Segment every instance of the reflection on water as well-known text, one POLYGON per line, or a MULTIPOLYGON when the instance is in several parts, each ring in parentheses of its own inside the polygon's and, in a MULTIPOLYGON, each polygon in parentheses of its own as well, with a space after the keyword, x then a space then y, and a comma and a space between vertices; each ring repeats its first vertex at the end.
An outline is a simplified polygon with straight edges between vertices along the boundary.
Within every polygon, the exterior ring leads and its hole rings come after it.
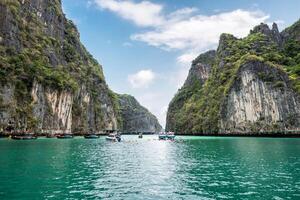
POLYGON ((71 140, 41 139, 34 141, 15 141, 4 139, 0 140, 0 199, 140 199, 255 199, 300 199, 300 192, 300 139, 238 138, 197 137, 177 137, 176 141, 158 141, 155 136, 146 136, 142 139, 138 139, 137 136, 124 136, 124 142, 118 143, 109 142, 102 138, 95 140, 87 140, 80 138, 71 140))

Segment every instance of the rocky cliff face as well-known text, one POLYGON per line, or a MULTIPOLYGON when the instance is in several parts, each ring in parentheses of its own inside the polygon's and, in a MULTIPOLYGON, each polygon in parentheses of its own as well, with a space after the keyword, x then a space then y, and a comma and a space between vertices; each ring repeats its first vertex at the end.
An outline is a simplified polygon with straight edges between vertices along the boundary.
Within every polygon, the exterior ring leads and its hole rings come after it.
POLYGON ((128 95, 124 94, 126 95, 118 95, 120 110, 120 112, 122 120, 122 126, 121 130, 124 132, 157 132, 161 131, 162 128, 157 119, 154 115, 150 113, 147 109, 140 105, 136 99, 132 96, 128 95))
POLYGON ((213 50, 200 55, 193 61, 191 69, 190 68, 188 76, 184 84, 184 87, 188 87, 193 85, 195 81, 199 81, 199 82, 202 86, 208 78, 210 74, 212 69, 212 65, 216 55, 216 52, 213 50))
POLYGON ((177 130, 178 122, 182 121, 184 116, 178 111, 182 109, 187 101, 198 91, 200 90, 208 78, 211 72, 213 63, 216 55, 216 51, 209 51, 199 56, 192 62, 192 66, 190 70, 187 78, 183 86, 177 93, 170 103, 169 108, 167 113, 167 117, 166 130, 175 131, 177 130))
POLYGON ((214 56, 207 56, 210 52, 200 55, 199 58, 204 57, 209 59, 209 66, 206 59, 199 59, 193 62, 191 69, 186 82, 174 97, 169 106, 166 129, 178 132, 191 134, 204 133, 220 133, 273 131, 277 130, 296 129, 300 128, 300 36, 300 21, 280 33, 275 23, 271 29, 265 24, 261 24, 253 29, 247 37, 242 39, 238 39, 231 35, 227 34, 221 34, 219 46, 214 56), (203 70, 203 67, 194 67, 208 65, 210 70, 203 70))
POLYGON ((238 79, 231 88, 221 108, 220 129, 224 132, 231 132, 256 131, 264 130, 264 131, 289 128, 290 129, 295 129, 299 127, 300 105, 300 99, 298 94, 294 92, 290 85, 288 75, 284 72, 282 70, 259 61, 249 61, 241 66, 238 73, 238 79))
POLYGON ((86 50, 80 41, 78 32, 74 24, 66 18, 62 11, 60 0, 5 0, 0 2, 0 118, 1 128, 29 129, 44 132, 78 132, 99 131, 105 129, 117 129, 117 98, 109 89, 105 82, 101 66, 97 62, 86 50))

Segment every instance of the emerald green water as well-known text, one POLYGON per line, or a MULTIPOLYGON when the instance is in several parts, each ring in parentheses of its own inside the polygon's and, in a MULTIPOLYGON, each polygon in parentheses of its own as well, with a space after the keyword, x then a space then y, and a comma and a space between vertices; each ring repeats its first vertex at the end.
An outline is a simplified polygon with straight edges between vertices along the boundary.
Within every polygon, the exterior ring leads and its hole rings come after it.
POLYGON ((104 137, 96 140, 88 140, 81 138, 67 140, 49 139, 40 139, 32 141, 17 141, 6 139, 0 139, 0 199, 116 199, 140 200, 155 199, 261 199, 300 199, 300 139, 248 138, 189 137, 177 137, 175 141, 158 141, 155 136, 146 136, 142 139, 137 139, 137 136, 123 136, 124 141, 120 143, 107 142, 104 137))

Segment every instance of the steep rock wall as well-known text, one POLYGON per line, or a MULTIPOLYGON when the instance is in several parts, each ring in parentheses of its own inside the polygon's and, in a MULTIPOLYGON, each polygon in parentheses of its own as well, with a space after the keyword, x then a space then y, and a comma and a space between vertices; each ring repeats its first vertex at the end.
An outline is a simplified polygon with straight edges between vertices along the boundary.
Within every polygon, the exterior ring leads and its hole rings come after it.
POLYGON ((286 73, 276 68, 260 62, 249 62, 241 67, 237 79, 229 93, 227 98, 222 106, 220 126, 221 132, 239 132, 266 131, 276 129, 294 129, 300 126, 300 102, 299 95, 292 90, 290 86, 290 82, 286 73))
POLYGON ((211 50, 197 57, 193 62, 187 78, 185 82, 183 87, 188 87, 193 85, 196 80, 197 82, 197 80, 203 85, 208 78, 211 72, 212 66, 213 63, 216 55, 216 51, 212 50, 211 50))
POLYGON ((192 63, 191 69, 189 71, 188 76, 182 88, 178 90, 171 102, 170 101, 167 114, 166 127, 166 131, 177 131, 176 126, 178 126, 178 120, 183 118, 183 114, 179 111, 182 110, 186 102, 195 94, 200 91, 203 85, 204 85, 211 73, 212 68, 216 55, 216 51, 212 50, 198 56, 192 63))
POLYGON ((38 129, 48 132, 54 132, 63 130, 65 132, 71 132, 72 120, 72 114, 73 94, 69 92, 64 91, 60 92, 55 90, 49 89, 44 89, 42 85, 41 85, 36 82, 34 82, 31 94, 33 101, 32 100, 33 108, 33 114, 38 120, 37 124, 38 129))
POLYGON ((117 118, 117 100, 106 84, 101 67, 80 42, 79 34, 76 27, 62 12, 60 0, 5 0, 0 2, 0 94, 0 121, 2 130, 30 130, 38 132, 47 132, 51 133, 66 132, 82 133, 87 132, 96 132, 106 129, 116 129, 118 125, 117 118))

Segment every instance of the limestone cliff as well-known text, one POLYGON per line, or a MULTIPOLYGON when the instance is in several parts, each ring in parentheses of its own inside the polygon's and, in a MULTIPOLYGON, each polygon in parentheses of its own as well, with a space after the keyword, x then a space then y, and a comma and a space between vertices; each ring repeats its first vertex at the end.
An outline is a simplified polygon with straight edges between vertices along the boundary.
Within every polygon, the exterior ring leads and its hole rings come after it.
POLYGON ((169 108, 167 113, 167 117, 166 130, 176 131, 176 121, 178 125, 178 123, 184 116, 177 111, 182 109, 184 105, 193 95, 196 91, 200 90, 208 78, 211 72, 213 63, 216 55, 216 51, 209 51, 199 56, 192 62, 192 66, 190 70, 187 78, 183 86, 177 93, 170 103, 169 108))
POLYGON ((222 34, 220 40, 218 48, 214 55, 210 52, 200 55, 193 63, 186 82, 174 97, 169 106, 167 117, 166 129, 180 133, 195 134, 209 133, 213 134, 222 133, 270 132, 278 130, 292 130, 300 128, 300 33, 300 20, 293 25, 280 33, 275 23, 271 29, 265 24, 261 24, 255 27, 247 37, 240 39, 228 34, 222 34), (194 66, 203 66, 198 68, 194 66), (214 56, 206 56, 210 54, 214 56))
POLYGON ((80 37, 75 25, 63 15, 60 0, 0 0, 0 121, 1 129, 26 129, 44 132, 78 132, 99 131, 105 129, 117 129, 117 97, 111 92, 106 84, 101 67, 80 42, 80 37))
POLYGON ((122 95, 118 95, 120 110, 121 117, 122 121, 122 126, 120 126, 123 133, 124 132, 128 133, 135 132, 157 132, 161 131, 162 128, 157 119, 154 115, 150 113, 147 109, 140 105, 138 101, 132 96, 124 94, 122 95))
POLYGON ((230 90, 221 108, 220 129, 224 132, 228 132, 259 131, 264 130, 264 131, 289 128, 290 129, 295 129, 299 127, 300 123, 300 101, 299 94, 295 93, 291 87, 288 75, 280 69, 260 61, 249 61, 241 66, 238 73, 238 78, 230 90))

